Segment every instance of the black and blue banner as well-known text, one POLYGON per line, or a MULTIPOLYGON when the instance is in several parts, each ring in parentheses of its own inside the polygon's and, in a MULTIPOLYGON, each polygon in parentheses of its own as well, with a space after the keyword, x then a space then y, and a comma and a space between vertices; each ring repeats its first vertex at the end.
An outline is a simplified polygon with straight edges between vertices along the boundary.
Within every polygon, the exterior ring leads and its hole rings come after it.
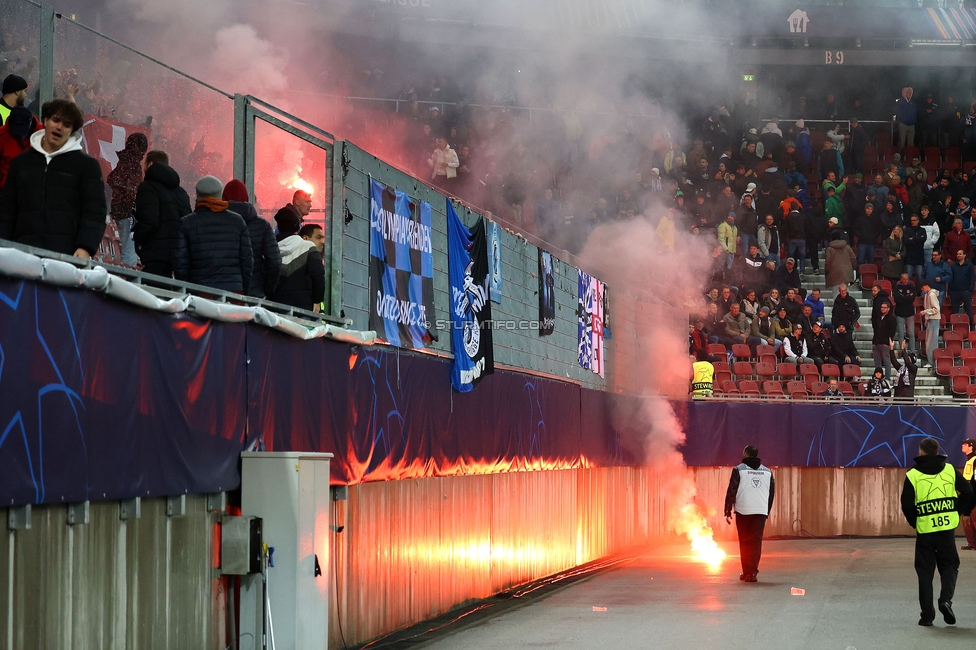
POLYGON ((451 200, 447 199, 449 270, 451 301, 451 341, 454 360, 452 375, 452 387, 459 392, 469 392, 484 376, 494 373, 488 246, 484 217, 480 218, 469 230, 458 216, 451 200))
POLYGON ((406 194, 371 179, 370 214, 370 258, 369 262, 370 302, 369 328, 377 332, 379 338, 395 346, 414 349, 423 348, 430 338, 436 338, 429 331, 434 318, 433 303, 433 260, 431 207, 429 203, 413 200, 406 194))
POLYGON ((488 241, 488 254, 490 278, 490 285, 491 301, 498 303, 502 303, 503 287, 503 283, 502 270, 503 266, 502 257, 502 245, 500 229, 499 225, 495 222, 487 221, 486 226, 488 241))
POLYGON ((539 297, 539 336, 551 335, 554 331, 555 325, 555 315, 554 274, 553 269, 554 259, 552 254, 539 248, 539 278, 540 282, 539 297))

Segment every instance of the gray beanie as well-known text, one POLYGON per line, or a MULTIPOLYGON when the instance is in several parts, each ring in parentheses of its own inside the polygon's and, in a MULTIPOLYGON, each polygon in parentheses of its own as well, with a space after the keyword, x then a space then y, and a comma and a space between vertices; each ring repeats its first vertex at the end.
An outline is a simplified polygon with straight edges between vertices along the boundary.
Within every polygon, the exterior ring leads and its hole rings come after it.
POLYGON ((198 198, 210 197, 220 199, 223 191, 223 185, 220 180, 213 176, 208 175, 199 179, 196 185, 196 193, 198 198))

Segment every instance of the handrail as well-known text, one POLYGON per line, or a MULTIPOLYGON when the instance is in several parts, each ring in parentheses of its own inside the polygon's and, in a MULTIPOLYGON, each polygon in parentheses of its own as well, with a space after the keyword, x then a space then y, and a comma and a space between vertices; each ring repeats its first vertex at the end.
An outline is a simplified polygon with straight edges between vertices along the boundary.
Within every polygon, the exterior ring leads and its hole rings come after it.
POLYGON ((312 323, 322 323, 345 328, 352 324, 351 319, 342 319, 264 299, 257 298, 187 282, 146 273, 93 260, 84 260, 80 258, 6 240, 0 238, 0 248, 11 248, 43 258, 59 260, 81 268, 89 268, 101 267, 111 274, 122 277, 133 282, 151 293, 168 298, 186 295, 195 295, 225 303, 238 303, 246 305, 263 307, 269 311, 299 318, 312 323))
MULTIPOLYGON (((170 71, 218 93, 230 99, 234 99, 234 95, 200 80, 186 73, 140 51, 98 31, 81 23, 74 19, 66 16, 59 12, 55 12, 55 17, 73 23, 82 29, 121 47, 126 50, 132 53, 142 57, 170 71)), ((37 4, 30 0, 26 0, 32 4, 37 4)))

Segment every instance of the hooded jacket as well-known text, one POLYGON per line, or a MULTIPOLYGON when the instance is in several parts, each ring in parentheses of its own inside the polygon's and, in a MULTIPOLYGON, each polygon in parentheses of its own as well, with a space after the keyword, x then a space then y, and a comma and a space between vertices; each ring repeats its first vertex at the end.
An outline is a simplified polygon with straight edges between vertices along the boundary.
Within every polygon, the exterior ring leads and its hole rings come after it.
POLYGON ((857 261, 856 256, 845 239, 834 239, 827 247, 825 255, 825 286, 834 287, 843 283, 848 283, 852 280, 857 261))
POLYGON ((44 131, 37 131, 30 138, 31 149, 18 156, 11 164, 0 200, 0 238, 7 239, 71 256, 79 247, 93 256, 97 251, 105 231, 105 219, 107 211, 103 179, 99 163, 82 151, 80 130, 72 133, 62 148, 53 154, 45 152, 41 146, 44 131))
POLYGON ((143 264, 150 262, 160 262, 171 263, 178 228, 181 219, 192 212, 189 197, 184 189, 180 185, 180 177, 174 169, 161 163, 155 163, 150 166, 145 175, 145 180, 139 185, 135 200, 136 220, 133 232, 136 249, 143 264))
POLYGON ((110 211, 112 218, 117 221, 129 218, 134 208, 137 195, 137 190, 143 179, 142 160, 148 150, 148 141, 145 135, 139 132, 130 134, 126 140, 125 147, 118 155, 118 161, 115 167, 107 177, 106 182, 112 190, 112 197, 110 211))
POLYGON ((228 201, 228 209, 241 215, 246 224, 252 251, 253 265, 248 295, 260 298, 270 295, 276 290, 281 270, 281 253, 273 231, 269 222, 258 216, 254 207, 250 202, 228 201))
POLYGON ((292 234, 279 241, 281 257, 281 271, 276 291, 267 297, 273 301, 311 311, 314 305, 324 301, 325 285, 325 273, 321 255, 315 245, 310 241, 302 239, 298 234, 292 234))
MULTIPOLYGON (((955 489, 958 494, 957 501, 957 509, 960 514, 966 516, 970 514, 973 508, 973 489, 969 482, 963 478, 962 474, 957 472, 955 480, 955 489)), ((914 458, 914 468, 923 474, 933 476, 940 474, 946 467, 946 457, 939 455, 921 455, 914 458)), ((915 501, 915 490, 910 480, 906 476, 901 497, 901 505, 903 513, 909 525, 915 528, 917 521, 917 511, 915 501)))

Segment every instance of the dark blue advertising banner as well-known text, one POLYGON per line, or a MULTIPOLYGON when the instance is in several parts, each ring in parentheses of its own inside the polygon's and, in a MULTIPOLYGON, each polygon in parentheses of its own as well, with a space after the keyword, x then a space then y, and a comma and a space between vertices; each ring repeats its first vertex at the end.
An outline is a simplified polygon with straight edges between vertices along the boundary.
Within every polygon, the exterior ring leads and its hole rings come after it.
POLYGON ((976 411, 970 407, 934 406, 901 406, 877 404, 792 404, 701 402, 675 404, 686 428, 687 438, 682 451, 688 464, 700 466, 731 465, 739 461, 744 446, 750 444, 759 446, 764 463, 783 466, 852 467, 910 467, 923 437, 936 438, 953 463, 960 467, 964 459, 960 451, 961 442, 976 430, 976 411))
POLYGON ((379 338, 395 346, 415 349, 424 348, 430 334, 428 329, 433 321, 433 260, 431 207, 429 203, 415 201, 406 194, 371 179, 370 216, 371 223, 369 277, 370 285, 370 328, 376 331, 379 338))

